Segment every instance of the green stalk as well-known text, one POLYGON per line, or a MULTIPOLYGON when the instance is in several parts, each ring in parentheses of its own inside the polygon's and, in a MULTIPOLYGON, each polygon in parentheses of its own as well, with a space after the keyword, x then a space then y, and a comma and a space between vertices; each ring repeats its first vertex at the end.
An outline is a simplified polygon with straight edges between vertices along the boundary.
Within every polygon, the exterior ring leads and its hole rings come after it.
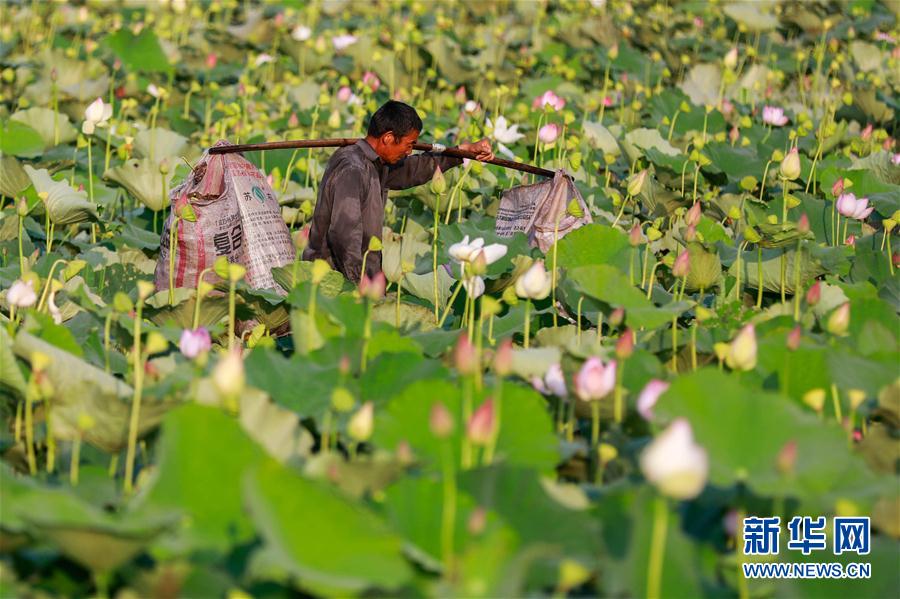
POLYGON ((667 141, 671 141, 674 130, 675 125, 678 117, 681 112, 680 108, 677 109, 673 116, 668 133, 667 137, 667 141))
POLYGON ((655 261, 653 266, 651 269, 649 276, 647 280, 646 296, 649 300, 651 297, 655 275, 656 270, 660 263, 661 262, 655 261))
POLYGON ((671 368, 673 372, 677 373, 677 352, 678 348, 677 337, 677 317, 673 316, 672 323, 672 331, 671 335, 672 341, 672 349, 671 368))
MULTIPOLYGON (((463 380, 463 392, 462 415, 461 421, 463 426, 466 426, 471 418, 473 410, 472 383, 467 374, 463 380)), ((464 470, 471 469, 473 460, 472 446, 468 436, 463 435, 461 451, 461 465, 464 470)))
POLYGON ((25 434, 27 461, 30 474, 34 477, 37 473, 37 466, 34 448, 34 435, 33 406, 34 396, 37 391, 37 385, 33 382, 26 391, 25 404, 25 434))
POLYGON ((631 197, 631 194, 626 194, 626 196, 622 203, 621 207, 613 223, 612 222, 612 227, 616 226, 623 214, 628 201, 631 197))
POLYGON ((696 345, 697 321, 695 320, 691 329, 691 346, 690 344, 691 357, 692 371, 697 371, 697 356, 696 345))
POLYGON ((838 390, 836 385, 832 382, 831 389, 836 422, 840 425, 842 424, 842 412, 840 398, 838 390))
POLYGON ((795 322, 799 322, 800 318, 801 277, 801 240, 798 240, 794 261, 794 318, 795 322))
POLYGON ((87 138, 88 162, 89 182, 88 188, 89 192, 89 198, 91 203, 94 204, 93 181, 93 175, 92 152, 92 136, 88 135, 87 138))
POLYGON ((444 312, 438 322, 436 326, 441 329, 449 313, 454 302, 460 291, 463 287, 462 281, 459 281, 452 295, 445 308, 444 312))
POLYGON ((453 568, 453 551, 455 526, 456 504, 457 491, 454 464, 449 442, 445 441, 442 445, 443 495, 441 525, 441 542, 443 563, 446 577, 449 578, 453 568))
POLYGON ((18 246, 19 252, 20 272, 20 276, 24 276, 26 273, 26 261, 23 249, 23 236, 25 235, 23 223, 24 223, 24 216, 18 216, 18 246))
POLYGON ((177 235, 179 216, 173 211, 173 219, 169 234, 169 280, 168 299, 170 307, 174 305, 174 277, 177 235))
POLYGON ((200 289, 200 285, 206 273, 212 271, 211 267, 206 269, 202 270, 197 279, 197 283, 195 291, 195 303, 192 324, 192 329, 195 330, 199 327, 200 314, 200 310, 202 299, 200 289))
POLYGON ((495 426, 490 440, 485 450, 484 457, 484 462, 487 466, 492 464, 497 441, 499 434, 501 424, 502 408, 502 392, 503 382, 502 377, 497 377, 493 406, 494 410, 494 418, 495 426))
POLYGON ((591 448, 595 454, 598 446, 600 431, 600 405, 599 400, 593 400, 590 402, 591 406, 592 417, 591 440, 591 448))
POLYGON ((436 194, 436 204, 434 212, 434 227, 432 247, 433 259, 433 286, 434 312, 435 322, 438 322, 439 318, 438 293, 437 251, 438 237, 439 218, 440 198, 440 194, 436 194))
POLYGON ((530 299, 526 299, 525 302, 524 330, 524 348, 529 349, 530 329, 530 313, 531 303, 530 299))
POLYGON ((49 397, 44 399, 46 413, 45 420, 47 445, 46 470, 48 474, 52 474, 55 470, 56 444, 53 427, 52 410, 50 399, 49 397))
POLYGON ((366 299, 366 316, 364 324, 363 341, 361 353, 361 372, 366 373, 368 347, 371 335, 372 310, 373 308, 371 300, 366 299))
POLYGON ((557 275, 557 259, 558 237, 558 229, 560 221, 565 214, 565 212, 555 220, 554 231, 554 237, 552 263, 551 280, 551 286, 553 314, 553 327, 557 328, 558 324, 557 319, 558 315, 558 311, 556 299, 557 275))
POLYGON ((20 443, 22 438, 23 405, 22 401, 17 401, 16 404, 15 420, 14 425, 14 439, 16 444, 20 443))
POLYGON ((758 291, 757 295, 756 308, 760 309, 762 304, 763 288, 763 279, 762 256, 762 247, 757 244, 758 264, 758 291))
POLYGON ((73 442, 70 465, 70 482, 72 486, 78 485, 79 473, 80 451, 81 447, 81 435, 79 434, 74 440, 73 442))
POLYGON ((601 125, 602 124, 605 111, 605 98, 608 91, 609 81, 609 73, 611 64, 608 60, 605 70, 603 87, 601 93, 601 106, 598 121, 601 125))
POLYGON ((622 381, 625 364, 625 358, 619 361, 616 371, 616 380, 614 390, 614 418, 616 423, 620 425, 622 424, 624 413, 624 407, 622 381))
POLYGON ((126 457, 124 488, 126 495, 132 494, 133 486, 133 478, 138 429, 144 372, 143 360, 141 354, 141 327, 142 321, 143 299, 138 296, 133 331, 134 345, 133 350, 134 372, 134 389, 130 419, 128 442, 126 457))
POLYGON ((893 259, 893 255, 891 245, 891 239, 890 235, 887 235, 887 253, 890 272, 891 276, 895 275, 894 274, 893 259))
POLYGON ((656 599, 661 597, 661 590, 667 529, 668 507, 664 497, 657 495, 654 501, 654 515, 648 566, 647 595, 648 599, 656 599))
POLYGON ((396 284, 396 292, 395 315, 395 325, 399 330, 400 324, 400 309, 401 303, 402 281, 404 276, 401 272, 401 278, 396 284))
POLYGON ((581 323, 582 305, 584 298, 582 295, 579 299, 577 306, 577 333, 577 343, 580 348, 582 332, 581 327, 581 323))
POLYGON ((228 346, 229 351, 233 349, 235 336, 236 288, 236 281, 230 279, 229 286, 229 324, 228 331, 229 335, 228 346))
POLYGON ((785 304, 786 298, 786 269, 787 265, 786 260, 786 251, 782 250, 780 262, 780 284, 781 302, 785 304))

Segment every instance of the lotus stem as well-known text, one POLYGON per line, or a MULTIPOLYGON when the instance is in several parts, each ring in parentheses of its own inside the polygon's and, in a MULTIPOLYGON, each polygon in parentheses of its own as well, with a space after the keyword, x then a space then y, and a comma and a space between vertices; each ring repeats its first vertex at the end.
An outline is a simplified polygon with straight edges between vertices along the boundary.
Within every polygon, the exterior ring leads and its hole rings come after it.
POLYGON ((170 306, 174 306, 174 280, 175 260, 179 218, 173 209, 172 224, 169 233, 169 277, 168 300, 170 306))
POLYGON ((649 261, 650 249, 648 240, 648 243, 644 249, 644 255, 642 260, 641 279, 640 288, 643 289, 645 285, 645 283, 649 261))
POLYGON ((658 599, 661 595, 661 588, 666 541, 668 513, 668 506, 663 496, 657 495, 654 501, 654 515, 648 566, 647 595, 648 599, 658 599))
POLYGON ((801 288, 801 260, 802 256, 801 252, 802 248, 801 244, 801 240, 798 240, 794 260, 794 311, 794 318, 795 322, 799 322, 800 318, 800 301, 802 289, 801 288))
POLYGON ((674 129, 677 119, 681 112, 679 107, 675 112, 671 121, 667 137, 667 141, 671 141, 673 135, 674 129))
POLYGON ((577 343, 580 348, 581 342, 582 331, 581 326, 581 322, 582 306, 584 298, 582 295, 579 299, 577 306, 577 332, 576 330, 577 338, 577 343))
POLYGON ((622 425, 624 415, 624 403, 622 383, 624 369, 626 361, 627 360, 621 359, 616 370, 616 378, 614 390, 614 417, 616 424, 622 425))
POLYGON ((79 468, 81 444, 81 435, 79 434, 73 441, 70 464, 70 484, 73 486, 77 486, 79 477, 79 468))
POLYGON ((762 305, 763 287, 763 279, 762 256, 762 247, 757 244, 758 270, 758 280, 757 285, 758 289, 756 305, 756 309, 760 309, 762 305))
POLYGON ((839 392, 836 385, 832 382, 831 388, 835 417, 837 423, 841 425, 843 420, 842 415, 842 411, 840 397, 839 392))
POLYGON ((229 280, 229 294, 228 298, 229 306, 228 347, 229 351, 233 349, 235 337, 236 314, 236 286, 237 282, 233 280, 229 280))
POLYGON ((697 330, 698 324, 696 320, 695 320, 691 329, 691 343, 690 347, 692 371, 697 371, 697 361, 696 340, 697 330))
MULTIPOLYGON (((463 392, 462 413, 461 424, 465 427, 471 418, 473 411, 472 382, 467 375, 463 377, 463 392)), ((463 435, 461 450, 461 463, 462 469, 467 470, 472 467, 472 463, 473 459, 471 442, 466 435, 463 435)))
POLYGON ((360 368, 362 373, 366 373, 368 347, 371 338, 372 316, 373 307, 371 301, 367 299, 366 302, 366 316, 364 324, 362 349, 361 352, 361 363, 360 368))
POLYGON ((672 341, 672 349, 671 368, 673 372, 677 373, 677 352, 678 348, 677 335, 677 316, 673 316, 672 323, 672 331, 671 335, 672 341))
POLYGON ((130 419, 128 442, 126 457, 124 489, 125 494, 131 494, 133 487, 133 476, 139 420, 144 372, 143 359, 141 353, 141 335, 142 313, 144 300, 139 295, 136 308, 136 316, 134 320, 133 331, 134 346, 133 351, 134 373, 134 389, 130 419))
POLYGON ((565 212, 555 220, 554 229, 554 237, 552 261, 551 282, 551 299, 553 310, 553 327, 558 328, 558 311, 556 299, 557 275, 558 231, 560 221, 565 214, 565 212))
POLYGON ((591 448, 595 452, 598 446, 600 434, 600 405, 599 400, 590 401, 592 418, 591 437, 591 448))
POLYGON ((23 249, 23 238, 26 234, 24 230, 24 216, 18 215, 18 246, 19 254, 20 272, 20 276, 24 276, 26 273, 26 261, 23 249))
POLYGON ((89 179, 88 183, 89 197, 91 203, 94 204, 93 181, 93 173, 92 150, 92 136, 88 135, 87 138, 88 162, 88 169, 89 179))
POLYGON ((59 259, 54 261, 48 274, 46 280, 41 296, 36 309, 39 313, 42 310, 48 295, 56 265, 67 262, 63 259, 59 259))
POLYGON ((463 286, 462 281, 459 281, 445 308, 444 312, 438 322, 437 325, 438 329, 442 327, 451 309, 454 302, 460 291, 463 286))
POLYGON ((199 327, 200 313, 200 309, 202 301, 202 296, 200 286, 206 273, 212 271, 211 267, 201 271, 198 276, 195 291, 195 303, 192 324, 192 329, 196 331, 199 327))
POLYGON ((456 476, 451 449, 448 441, 443 441, 441 453, 442 461, 443 495, 441 525, 441 544, 444 569, 446 578, 450 578, 453 567, 454 541, 457 491, 456 486, 456 476))
POLYGON ((620 219, 623 215, 624 211, 629 199, 631 198, 631 194, 627 194, 623 201, 619 211, 614 221, 611 226, 614 228, 620 219))
POLYGON ((438 236, 440 199, 440 194, 436 194, 436 204, 434 212, 434 227, 432 247, 433 261, 433 284, 434 312, 435 322, 439 322, 438 288, 437 255, 438 236))
POLYGON ((52 474, 55 470, 56 448, 56 443, 54 433, 52 415, 52 408, 50 398, 48 397, 44 399, 46 413, 45 420, 47 444, 46 469, 48 474, 52 474))
POLYGON ((34 477, 37 473, 37 466, 34 448, 34 434, 33 407, 34 395, 38 392, 36 384, 32 383, 26 391, 25 404, 25 430, 26 452, 28 466, 30 474, 34 477))
POLYGON ((14 425, 14 439, 16 444, 21 443, 22 433, 23 407, 23 401, 17 401, 16 404, 15 420, 14 425))
POLYGON ((526 299, 525 302, 524 329, 524 348, 529 349, 530 329, 530 313, 531 303, 530 299, 526 299))
POLYGON ((401 278, 396 283, 396 291, 395 314, 395 327, 399 329, 400 327, 400 312, 401 298, 403 274, 401 272, 401 278))
POLYGON ((601 93, 601 106, 598 118, 598 122, 602 125, 606 106, 605 101, 606 95, 608 91, 609 81, 609 75, 611 63, 607 58, 607 64, 605 69, 604 76, 603 87, 601 93))
POLYGON ((893 254, 891 246, 891 238, 889 234, 887 237, 887 251, 889 267, 890 273, 892 277, 894 275, 893 258, 893 254))
POLYGON ((659 266, 660 262, 654 260, 654 264, 651 270, 647 282, 646 296, 648 300, 651 298, 656 269, 659 266))

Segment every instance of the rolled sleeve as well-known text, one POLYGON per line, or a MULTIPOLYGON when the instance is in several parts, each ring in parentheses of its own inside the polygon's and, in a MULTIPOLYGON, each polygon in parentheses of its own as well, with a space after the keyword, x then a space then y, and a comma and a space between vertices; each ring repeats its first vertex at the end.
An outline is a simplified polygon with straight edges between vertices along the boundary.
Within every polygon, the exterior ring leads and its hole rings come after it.
POLYGON ((426 152, 421 154, 410 156, 396 164, 389 167, 385 185, 388 189, 405 189, 423 184, 430 181, 438 167, 445 171, 461 164, 463 159, 426 152))

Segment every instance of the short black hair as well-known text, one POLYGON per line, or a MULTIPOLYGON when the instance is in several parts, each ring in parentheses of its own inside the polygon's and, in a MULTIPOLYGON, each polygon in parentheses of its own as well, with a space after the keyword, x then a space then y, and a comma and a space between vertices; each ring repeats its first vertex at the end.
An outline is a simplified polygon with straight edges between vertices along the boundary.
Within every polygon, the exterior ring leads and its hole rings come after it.
POLYGON ((421 132, 423 124, 415 109, 409 105, 398 101, 390 100, 384 104, 371 116, 368 126, 368 135, 377 138, 388 132, 393 132, 397 138, 404 137, 413 130, 421 132))

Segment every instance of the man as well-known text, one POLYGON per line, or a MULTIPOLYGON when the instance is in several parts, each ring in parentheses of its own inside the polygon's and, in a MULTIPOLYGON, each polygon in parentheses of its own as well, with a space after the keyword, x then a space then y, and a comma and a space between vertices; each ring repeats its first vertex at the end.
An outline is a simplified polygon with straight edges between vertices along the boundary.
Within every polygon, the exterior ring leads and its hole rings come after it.
MULTIPOLYGON (((303 260, 324 259, 353 283, 360 282, 363 258, 372 237, 381 237, 388 189, 410 188, 430 181, 436 169, 446 170, 462 163, 462 159, 428 153, 410 156, 422 128, 422 121, 412 106, 396 101, 388 101, 371 116, 366 137, 351 145, 340 148, 332 156, 323 175, 309 233, 309 243, 303 254, 303 260)), ((480 160, 493 159, 490 142, 484 139, 478 142, 459 144, 458 149, 474 152, 480 160)), ((366 258, 366 274, 371 278, 381 270, 381 252, 370 252, 366 258)))

